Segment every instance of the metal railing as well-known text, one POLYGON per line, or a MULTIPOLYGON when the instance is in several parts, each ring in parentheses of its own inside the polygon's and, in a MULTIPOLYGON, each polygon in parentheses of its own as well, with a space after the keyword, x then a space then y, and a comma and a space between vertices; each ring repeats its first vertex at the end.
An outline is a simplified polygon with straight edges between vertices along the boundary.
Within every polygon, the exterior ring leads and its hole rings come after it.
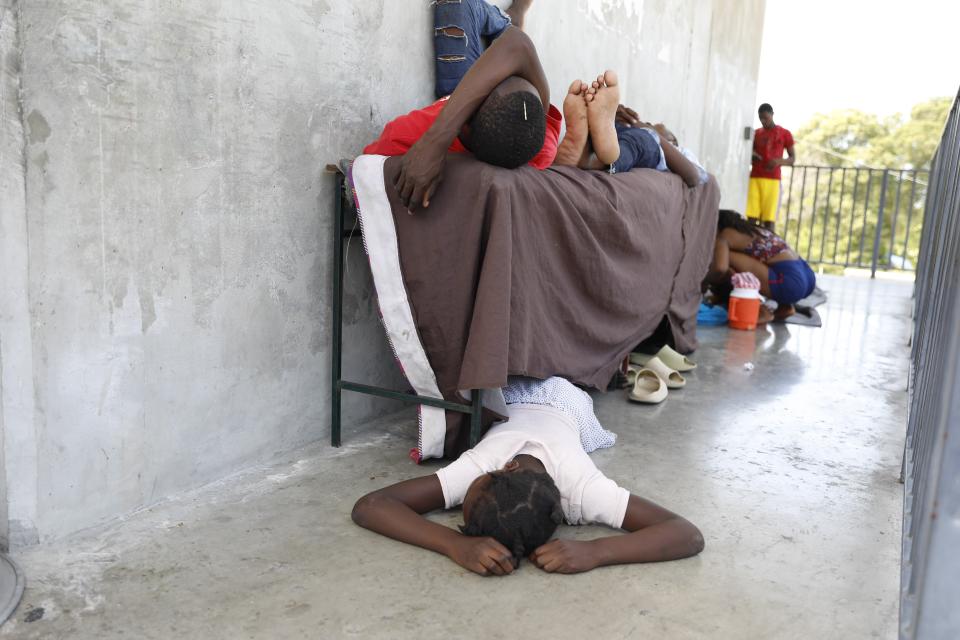
POLYGON ((903 471, 905 485, 901 584, 900 637, 904 639, 960 639, 960 463, 960 99, 958 95, 934 159, 922 233, 915 289, 914 327, 909 395, 909 412, 903 471))
POLYGON ((912 271, 919 255, 920 233, 923 223, 923 206, 926 196, 929 174, 928 170, 802 165, 783 168, 777 231, 808 263, 844 267, 869 268, 873 277, 878 270, 899 270, 912 271))

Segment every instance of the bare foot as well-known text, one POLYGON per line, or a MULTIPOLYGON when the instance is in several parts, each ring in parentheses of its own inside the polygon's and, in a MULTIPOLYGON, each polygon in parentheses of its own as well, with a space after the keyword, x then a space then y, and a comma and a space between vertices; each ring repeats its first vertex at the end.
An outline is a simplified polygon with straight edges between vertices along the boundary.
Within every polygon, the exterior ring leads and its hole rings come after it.
POLYGON ((619 90, 617 73, 608 69, 603 75, 598 77, 591 85, 592 92, 587 92, 586 97, 588 112, 589 133, 593 148, 597 158, 600 162, 606 165, 612 164, 619 158, 620 152, 615 126, 615 118, 619 102, 619 90))
POLYGON ((779 304, 774 314, 774 318, 778 321, 782 321, 796 313, 794 305, 787 305, 779 304))
POLYGON ((559 145, 554 163, 555 165, 578 166, 586 151, 589 134, 587 115, 587 105, 585 101, 585 94, 590 85, 580 80, 576 80, 570 86, 563 103, 563 112, 566 125, 566 133, 559 145))
POLYGON ((769 323, 774 320, 774 314, 765 306, 761 304, 759 310, 757 324, 760 325, 769 323))

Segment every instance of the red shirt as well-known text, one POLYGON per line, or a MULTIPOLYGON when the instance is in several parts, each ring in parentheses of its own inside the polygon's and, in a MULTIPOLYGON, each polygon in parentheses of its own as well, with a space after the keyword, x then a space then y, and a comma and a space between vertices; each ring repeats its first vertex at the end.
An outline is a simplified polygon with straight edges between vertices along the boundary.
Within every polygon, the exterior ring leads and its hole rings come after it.
MULTIPOLYGON (((389 122, 378 139, 364 148, 362 153, 392 156, 403 155, 430 127, 437 118, 449 97, 437 101, 425 108, 412 111, 389 122)), ((543 146, 540 151, 528 164, 542 170, 551 166, 557 153, 562 120, 562 114, 551 104, 546 117, 546 132, 543 146)), ((459 139, 455 138, 448 151, 460 153, 468 152, 459 139)))
POLYGON ((781 176, 781 167, 766 168, 766 160, 782 158, 785 149, 794 146, 794 141, 790 131, 776 124, 773 128, 767 129, 762 127, 756 130, 754 139, 753 150, 761 156, 762 160, 753 160, 750 177, 766 178, 780 180, 781 176))

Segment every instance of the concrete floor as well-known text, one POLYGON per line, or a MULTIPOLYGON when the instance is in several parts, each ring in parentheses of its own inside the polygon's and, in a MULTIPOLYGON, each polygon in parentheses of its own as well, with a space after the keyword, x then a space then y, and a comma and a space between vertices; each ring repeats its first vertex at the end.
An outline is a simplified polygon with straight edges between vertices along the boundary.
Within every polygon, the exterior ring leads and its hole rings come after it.
MULTIPOLYGON (((596 396, 599 418, 620 437, 616 447, 594 454, 599 466, 623 485, 688 517, 704 531, 707 549, 698 557, 671 563, 606 568, 578 576, 553 576, 526 564, 513 577, 484 579, 465 572, 444 557, 382 538, 353 526, 348 516, 354 500, 368 490, 436 468, 435 463, 418 469, 405 456, 415 437, 410 410, 348 432, 343 450, 316 445, 271 468, 255 469, 84 535, 13 554, 28 574, 28 588, 20 608, 0 632, 0 638, 509 638, 892 638, 896 635, 902 488, 898 483, 905 419, 910 284, 823 277, 830 300, 821 310, 825 327, 776 326, 753 333, 717 328, 701 328, 700 366, 686 387, 655 408, 628 404, 619 392, 596 396)), ((605 534, 601 528, 562 528, 558 535, 585 538, 605 534)), ((453 526, 460 516, 456 512, 435 517, 453 526)))

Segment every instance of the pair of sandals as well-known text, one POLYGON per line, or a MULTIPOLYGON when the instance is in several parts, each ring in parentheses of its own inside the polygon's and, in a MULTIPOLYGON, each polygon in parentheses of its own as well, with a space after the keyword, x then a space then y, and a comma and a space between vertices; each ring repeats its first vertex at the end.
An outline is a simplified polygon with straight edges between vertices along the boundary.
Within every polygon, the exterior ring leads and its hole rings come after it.
POLYGON ((656 404, 661 402, 667 397, 668 389, 679 389, 685 387, 687 380, 679 373, 695 369, 697 365, 688 358, 666 345, 655 355, 636 352, 630 355, 626 375, 629 389, 628 400, 635 402, 649 404, 656 404))

